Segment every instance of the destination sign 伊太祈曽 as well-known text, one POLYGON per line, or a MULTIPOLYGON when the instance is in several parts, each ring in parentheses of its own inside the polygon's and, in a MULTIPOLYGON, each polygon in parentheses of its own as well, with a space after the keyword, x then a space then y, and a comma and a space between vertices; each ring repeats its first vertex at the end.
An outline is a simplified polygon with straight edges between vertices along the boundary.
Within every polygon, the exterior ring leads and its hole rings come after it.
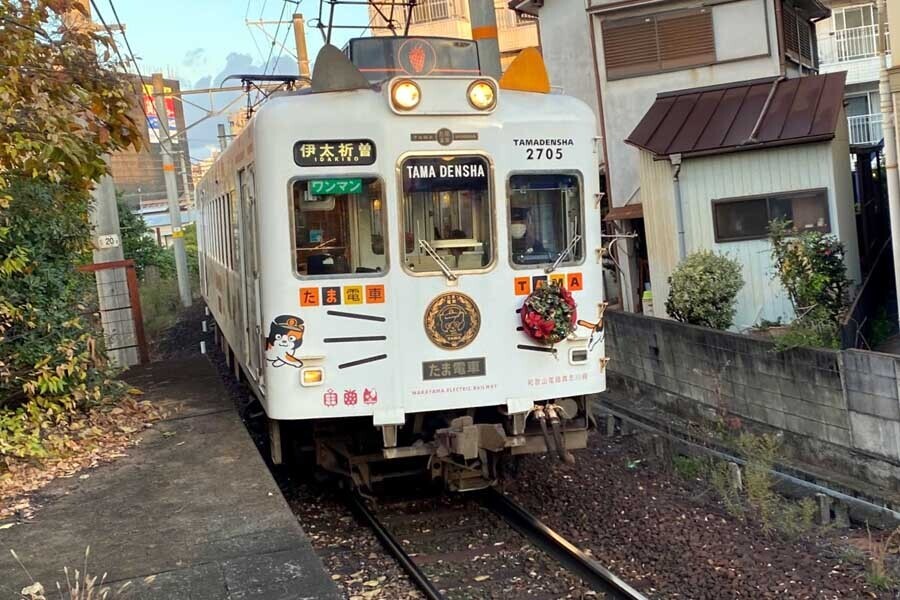
POLYGON ((350 140, 302 140, 295 143, 294 148, 294 161, 298 166, 311 167, 335 166, 370 165, 376 161, 376 147, 373 141, 366 139, 352 139, 350 140))
POLYGON ((353 194, 361 194, 363 186, 361 178, 335 178, 333 179, 318 179, 310 181, 310 195, 315 196, 353 194))

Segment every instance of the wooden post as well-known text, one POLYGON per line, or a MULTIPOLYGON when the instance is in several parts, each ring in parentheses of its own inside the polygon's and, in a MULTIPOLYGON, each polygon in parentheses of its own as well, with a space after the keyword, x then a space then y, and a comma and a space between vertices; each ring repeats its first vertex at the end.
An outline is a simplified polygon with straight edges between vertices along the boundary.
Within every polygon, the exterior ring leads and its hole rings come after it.
POLYGON ((147 342, 143 322, 142 309, 139 291, 139 287, 133 260, 127 260, 126 272, 127 284, 130 301, 136 341, 141 364, 146 364, 150 362, 147 342))

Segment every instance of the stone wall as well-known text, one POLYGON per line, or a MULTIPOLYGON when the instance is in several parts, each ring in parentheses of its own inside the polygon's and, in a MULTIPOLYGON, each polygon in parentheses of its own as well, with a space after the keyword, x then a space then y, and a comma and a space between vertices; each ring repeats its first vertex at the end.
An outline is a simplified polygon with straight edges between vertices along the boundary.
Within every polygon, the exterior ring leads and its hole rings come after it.
POLYGON ((725 414, 785 433, 790 449, 803 461, 896 491, 900 489, 900 357, 856 350, 838 351, 799 348, 778 353, 770 341, 628 313, 608 312, 606 319, 606 351, 612 359, 608 366, 610 391, 627 393, 619 398, 640 397, 682 416, 707 418, 725 414))

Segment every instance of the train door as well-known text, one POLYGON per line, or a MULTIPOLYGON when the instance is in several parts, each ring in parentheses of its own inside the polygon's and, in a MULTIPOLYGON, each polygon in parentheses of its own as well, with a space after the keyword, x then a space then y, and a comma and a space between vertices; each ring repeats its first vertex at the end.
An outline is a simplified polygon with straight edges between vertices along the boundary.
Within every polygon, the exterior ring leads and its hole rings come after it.
POLYGON ((400 162, 401 180, 399 199, 401 218, 401 273, 395 278, 396 296, 410 326, 403 329, 400 347, 410 349, 402 361, 415 364, 415 368, 403 370, 407 412, 437 410, 449 407, 486 404, 494 398, 485 383, 489 377, 499 377, 503 365, 490 363, 491 358, 509 355, 504 336, 498 334, 514 316, 502 302, 513 282, 490 274, 496 273, 498 260, 496 211, 493 190, 493 167, 489 157, 478 153, 467 154, 406 156, 400 162))
POLYGON ((262 375, 261 365, 262 343, 262 333, 260 327, 259 288, 259 272, 256 206, 254 173, 251 166, 239 172, 241 233, 241 251, 243 255, 241 262, 243 288, 242 292, 243 304, 244 344, 246 351, 246 362, 250 376, 260 382, 262 375))

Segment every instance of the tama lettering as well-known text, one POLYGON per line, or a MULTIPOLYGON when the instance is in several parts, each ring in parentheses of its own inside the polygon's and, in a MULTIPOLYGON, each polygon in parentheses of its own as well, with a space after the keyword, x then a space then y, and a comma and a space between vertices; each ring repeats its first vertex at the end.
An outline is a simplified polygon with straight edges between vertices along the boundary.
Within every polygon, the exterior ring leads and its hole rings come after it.
POLYGON ((559 160, 564 158, 564 148, 574 146, 574 141, 570 138, 549 138, 545 139, 541 138, 517 138, 513 140, 514 146, 523 148, 526 160, 559 160))
POLYGON ((482 178, 486 177, 486 173, 484 165, 479 163, 472 164, 446 165, 431 165, 427 164, 419 165, 406 165, 408 179, 419 179, 440 178, 444 179, 453 178, 482 178))

